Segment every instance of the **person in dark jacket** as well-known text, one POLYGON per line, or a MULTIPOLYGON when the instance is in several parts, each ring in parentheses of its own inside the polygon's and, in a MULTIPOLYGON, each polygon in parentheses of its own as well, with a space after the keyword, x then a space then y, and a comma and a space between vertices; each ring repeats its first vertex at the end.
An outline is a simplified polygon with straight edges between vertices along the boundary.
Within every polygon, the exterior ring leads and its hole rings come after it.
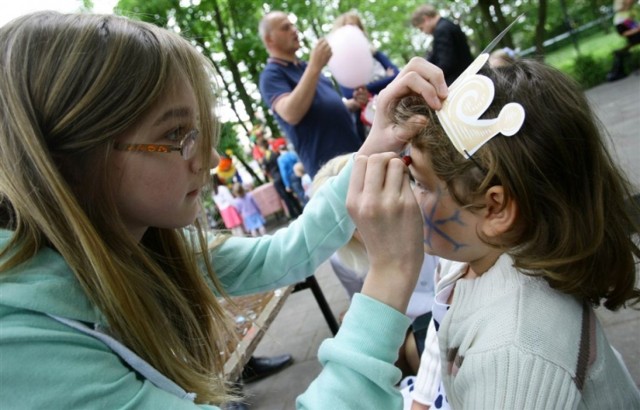
POLYGON ((412 16, 411 22, 413 26, 421 30, 422 32, 433 36, 433 43, 431 51, 427 52, 425 59, 442 69, 447 84, 449 85, 470 65, 473 60, 466 36, 459 26, 446 18, 441 17, 439 11, 430 5, 424 5, 417 8, 412 16))

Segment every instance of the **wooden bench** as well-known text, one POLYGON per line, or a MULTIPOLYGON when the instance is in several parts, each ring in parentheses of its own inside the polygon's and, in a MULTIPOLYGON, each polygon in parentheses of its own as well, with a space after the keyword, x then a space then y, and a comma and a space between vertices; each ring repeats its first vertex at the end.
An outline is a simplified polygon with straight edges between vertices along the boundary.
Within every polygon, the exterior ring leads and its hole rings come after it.
POLYGON ((238 380, 244 367, 253 354, 264 334, 279 312, 287 298, 294 289, 293 285, 271 291, 252 295, 233 297, 230 304, 225 298, 220 300, 223 307, 235 321, 238 341, 230 340, 228 346, 229 353, 225 363, 224 370, 225 375, 230 382, 238 380))

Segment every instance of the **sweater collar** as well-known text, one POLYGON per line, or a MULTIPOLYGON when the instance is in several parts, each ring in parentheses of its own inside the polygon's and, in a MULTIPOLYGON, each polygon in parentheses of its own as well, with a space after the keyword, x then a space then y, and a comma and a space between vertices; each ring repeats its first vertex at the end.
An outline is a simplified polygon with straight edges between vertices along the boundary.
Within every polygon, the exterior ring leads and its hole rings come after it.
POLYGON ((267 61, 267 63, 273 63, 281 65, 287 67, 291 65, 298 66, 302 64, 301 60, 296 58, 294 61, 291 61, 275 57, 269 57, 267 61))

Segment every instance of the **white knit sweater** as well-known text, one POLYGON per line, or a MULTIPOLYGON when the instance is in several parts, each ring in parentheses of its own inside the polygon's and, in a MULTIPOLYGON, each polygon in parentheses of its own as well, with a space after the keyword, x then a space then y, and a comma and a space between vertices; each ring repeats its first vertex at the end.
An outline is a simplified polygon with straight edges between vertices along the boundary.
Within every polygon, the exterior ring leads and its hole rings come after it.
POLYGON ((452 303, 438 332, 439 358, 430 357, 429 342, 422 358, 413 396, 418 402, 429 403, 441 377, 451 408, 459 409, 640 409, 640 394, 624 365, 608 342, 592 309, 569 295, 551 289, 545 280, 524 275, 515 269, 511 257, 504 253, 492 268, 477 279, 460 279, 467 264, 441 260, 442 279, 437 286, 437 291, 455 281, 455 288, 452 303))

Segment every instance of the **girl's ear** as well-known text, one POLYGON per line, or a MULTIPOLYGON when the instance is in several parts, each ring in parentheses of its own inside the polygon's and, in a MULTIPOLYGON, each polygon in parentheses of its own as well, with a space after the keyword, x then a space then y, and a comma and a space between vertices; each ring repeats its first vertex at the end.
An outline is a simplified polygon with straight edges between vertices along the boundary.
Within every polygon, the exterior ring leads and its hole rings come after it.
POLYGON ((485 199, 486 207, 484 211, 481 230, 483 234, 490 238, 496 238, 511 230, 514 226, 517 218, 518 208, 516 201, 512 199, 507 200, 503 186, 493 186, 485 193, 485 199))

